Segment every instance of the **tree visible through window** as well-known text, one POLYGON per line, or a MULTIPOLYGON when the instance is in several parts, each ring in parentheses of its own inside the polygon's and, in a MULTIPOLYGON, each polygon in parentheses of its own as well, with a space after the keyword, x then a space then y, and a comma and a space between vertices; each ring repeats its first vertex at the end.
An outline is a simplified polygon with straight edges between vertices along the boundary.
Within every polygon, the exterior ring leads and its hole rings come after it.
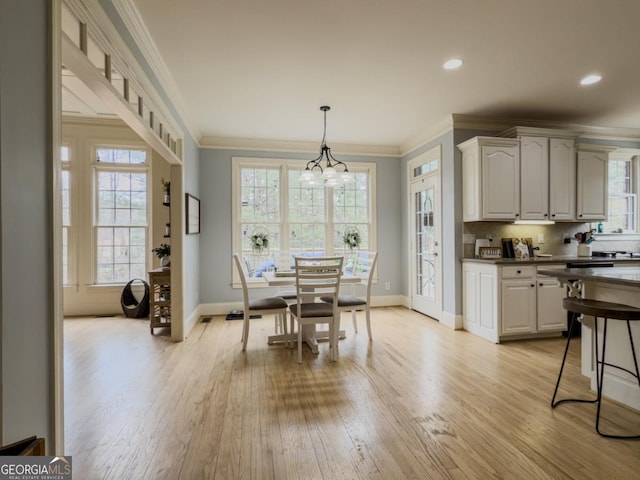
POLYGON ((637 157, 624 159, 610 158, 608 165, 608 220, 604 225, 604 231, 607 233, 613 232, 622 233, 632 233, 637 232, 637 181, 635 177, 637 174, 637 167, 633 164, 637 161, 637 157))
POLYGON ((299 180, 304 165, 294 161, 235 159, 237 196, 233 200, 238 206, 239 217, 236 221, 234 236, 234 251, 241 251, 251 276, 260 277, 264 269, 272 268, 281 254, 296 255, 344 254, 350 252, 343 242, 343 235, 346 228, 357 229, 361 238, 360 250, 368 250, 371 243, 372 213, 371 184, 374 179, 375 165, 350 166, 356 182, 333 188, 302 186, 299 180), (258 249, 250 242, 253 235, 266 233, 268 237, 268 248, 258 249))
POLYGON ((126 283, 133 278, 144 278, 146 269, 147 209, 147 173, 138 169, 133 171, 126 167, 133 164, 145 164, 147 151, 99 148, 97 152, 98 163, 119 164, 108 167, 96 167, 95 175, 96 195, 95 229, 96 247, 96 284, 126 283))

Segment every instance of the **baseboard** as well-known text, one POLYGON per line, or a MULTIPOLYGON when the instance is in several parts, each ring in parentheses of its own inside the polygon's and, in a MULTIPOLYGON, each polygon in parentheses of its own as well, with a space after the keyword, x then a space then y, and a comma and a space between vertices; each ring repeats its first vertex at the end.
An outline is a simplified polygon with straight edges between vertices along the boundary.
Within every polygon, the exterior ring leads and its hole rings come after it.
MULTIPOLYGON (((615 401, 640 411, 640 401, 639 388, 635 380, 633 382, 621 378, 614 375, 605 373, 603 385, 603 396, 607 398, 615 401)), ((591 390, 595 393, 597 388, 595 371, 593 371, 591 377, 591 390)))
POLYGON ((187 338, 192 330, 199 321, 199 320, 202 315, 200 311, 202 305, 198 305, 194 310, 186 319, 184 323, 184 337, 187 338))
POLYGON ((385 296, 372 296, 371 301, 371 307, 377 307, 400 306, 406 306, 406 297, 402 295, 387 295, 385 296))
POLYGON ((454 330, 459 330, 463 329, 463 319, 462 315, 456 315, 450 312, 442 311, 440 322, 443 325, 454 330))

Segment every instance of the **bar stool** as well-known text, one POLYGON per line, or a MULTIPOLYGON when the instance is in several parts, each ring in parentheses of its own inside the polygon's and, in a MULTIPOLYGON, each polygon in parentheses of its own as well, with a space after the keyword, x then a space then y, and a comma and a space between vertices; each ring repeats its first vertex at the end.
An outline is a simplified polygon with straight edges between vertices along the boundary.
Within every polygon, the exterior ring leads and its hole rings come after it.
POLYGON ((640 321, 640 308, 630 306, 622 304, 571 297, 563 299, 563 307, 572 314, 569 330, 571 332, 574 323, 577 319, 578 314, 594 316, 595 322, 595 344, 597 395, 596 399, 564 399, 555 401, 560 383, 572 335, 567 335, 567 341, 561 366, 551 403, 552 408, 566 402, 597 403, 596 426, 596 432, 603 437, 622 439, 639 439, 640 435, 623 436, 601 433, 599 426, 605 365, 624 371, 635 377, 640 388, 640 373, 634 345, 630 323, 632 321, 640 321), (606 344, 608 320, 626 321, 635 369, 635 373, 623 367, 606 362, 606 344), (599 356, 598 347, 598 318, 604 318, 603 331, 602 357, 599 356))

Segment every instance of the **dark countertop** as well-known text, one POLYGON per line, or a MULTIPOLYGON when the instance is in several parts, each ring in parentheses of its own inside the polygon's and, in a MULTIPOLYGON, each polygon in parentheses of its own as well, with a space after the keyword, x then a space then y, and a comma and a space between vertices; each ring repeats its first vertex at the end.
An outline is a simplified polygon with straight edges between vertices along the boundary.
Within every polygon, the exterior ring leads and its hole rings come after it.
POLYGON ((621 267, 601 268, 579 268, 553 269, 546 270, 540 268, 537 273, 562 279, 569 280, 596 281, 594 282, 640 287, 640 267, 626 266, 621 267))
POLYGON ((463 262, 480 263, 500 265, 526 265, 565 264, 571 262, 589 263, 596 262, 613 262, 623 264, 628 263, 632 265, 636 264, 640 264, 640 258, 636 257, 632 258, 626 255, 618 255, 615 257, 589 257, 567 256, 536 257, 525 260, 510 258, 487 259, 473 258, 464 258, 460 260, 463 262))

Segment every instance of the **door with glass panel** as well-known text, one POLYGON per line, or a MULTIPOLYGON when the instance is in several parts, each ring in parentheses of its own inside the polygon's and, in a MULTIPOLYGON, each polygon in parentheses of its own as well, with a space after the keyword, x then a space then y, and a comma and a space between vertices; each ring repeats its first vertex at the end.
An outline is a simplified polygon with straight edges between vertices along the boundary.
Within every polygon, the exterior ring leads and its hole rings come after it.
POLYGON ((416 178, 410 185, 411 203, 411 308, 439 320, 442 313, 440 237, 440 214, 439 173, 433 173, 416 178))

